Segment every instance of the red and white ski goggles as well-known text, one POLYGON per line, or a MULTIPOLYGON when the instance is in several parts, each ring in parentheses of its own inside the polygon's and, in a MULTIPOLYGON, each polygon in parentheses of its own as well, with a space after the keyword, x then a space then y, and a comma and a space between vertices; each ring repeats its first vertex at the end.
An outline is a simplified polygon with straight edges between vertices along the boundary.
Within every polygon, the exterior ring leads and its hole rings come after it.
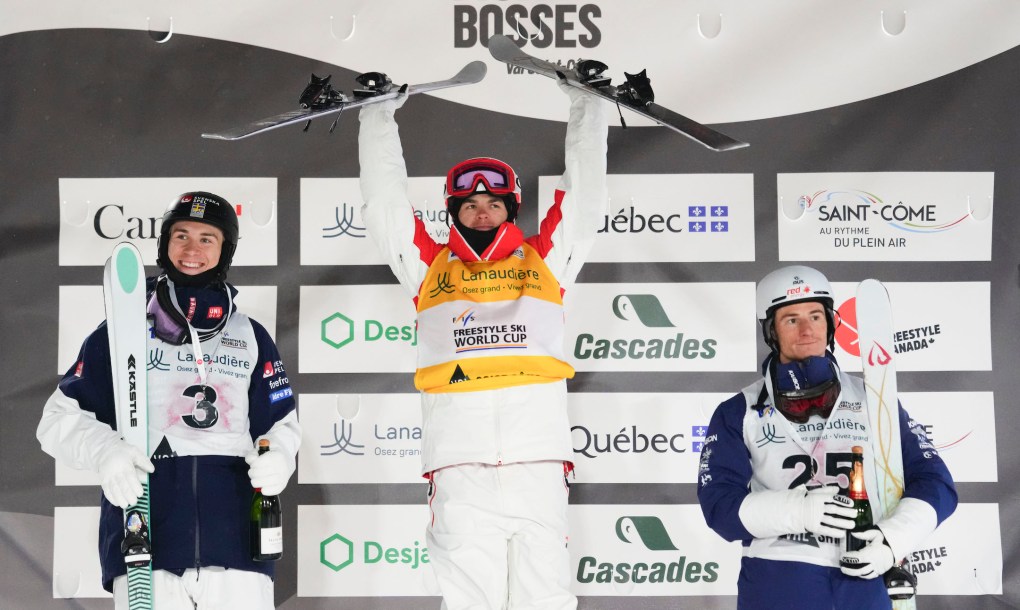
POLYGON ((514 171, 508 164, 493 158, 473 158, 457 164, 447 175, 446 192, 446 197, 468 197, 475 192, 487 192, 493 195, 500 196, 513 194, 519 204, 521 191, 520 183, 514 171))

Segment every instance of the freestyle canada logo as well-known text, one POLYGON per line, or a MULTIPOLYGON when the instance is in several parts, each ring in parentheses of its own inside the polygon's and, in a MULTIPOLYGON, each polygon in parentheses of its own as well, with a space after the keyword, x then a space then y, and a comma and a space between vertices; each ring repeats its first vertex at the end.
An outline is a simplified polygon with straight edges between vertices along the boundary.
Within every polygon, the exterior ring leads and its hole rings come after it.
POLYGON ((907 558, 907 564, 912 573, 917 574, 928 573, 932 573, 938 570, 949 555, 947 547, 943 546, 933 547, 921 549, 911 553, 907 558))
MULTIPOLYGON (((420 448, 422 432, 420 427, 412 426, 390 425, 375 423, 372 427, 370 454, 381 457, 405 457, 420 456, 421 452, 420 448)), ((354 427, 352 423, 342 419, 338 423, 334 423, 332 430, 333 442, 320 446, 320 456, 331 456, 343 453, 355 456, 361 456, 366 455, 366 445, 354 442, 354 427)))
POLYGON ((415 539, 412 545, 402 546, 392 546, 376 541, 364 540, 359 544, 354 540, 337 533, 335 533, 320 542, 319 549, 319 562, 336 573, 359 561, 365 565, 386 568, 401 568, 415 570, 429 562, 428 549, 415 539))
POLYGON ((595 4, 536 4, 530 7, 521 4, 499 3, 484 3, 458 3, 453 6, 453 42, 455 48, 470 48, 481 44, 486 45, 489 38, 495 35, 508 35, 519 46, 530 45, 538 49, 545 49, 552 46, 557 49, 594 48, 601 42, 602 34, 597 22, 602 18, 602 8, 595 4))
MULTIPOLYGON (((865 356, 870 359, 872 365, 876 364, 884 366, 891 360, 892 355, 931 348, 942 333, 941 323, 934 323, 900 330, 893 332, 892 354, 887 348, 877 344, 865 347, 865 356)), ((847 353, 856 357, 862 356, 858 326, 858 320, 856 304, 856 297, 852 297, 837 307, 839 322, 835 332, 835 341, 847 353)))
MULTIPOLYGON (((668 334, 661 337, 608 337, 592 332, 581 332, 576 338, 573 353, 575 358, 582 360, 628 359, 632 360, 653 359, 713 359, 716 355, 717 339, 698 339, 670 330, 668 334)), ((624 294, 615 296, 611 307, 616 318, 633 323, 625 327, 629 333, 636 324, 647 329, 674 329, 675 325, 654 294, 624 294)))
POLYGON ((392 325, 373 319, 366 319, 359 322, 339 312, 335 312, 322 320, 320 324, 320 338, 322 342, 338 350, 354 342, 358 337, 357 330, 361 330, 360 338, 363 342, 377 344, 381 342, 397 343, 406 342, 413 346, 417 346, 417 331, 414 325, 392 325))
POLYGON ((634 546, 620 551, 628 553, 627 561, 619 561, 587 554, 579 559, 576 574, 577 581, 581 583, 627 583, 644 584, 714 582, 718 579, 719 564, 713 561, 705 562, 689 560, 687 556, 679 551, 661 520, 655 516, 624 516, 617 519, 615 529, 616 538, 624 544, 634 546), (630 558, 637 552, 643 557, 635 561, 630 558))

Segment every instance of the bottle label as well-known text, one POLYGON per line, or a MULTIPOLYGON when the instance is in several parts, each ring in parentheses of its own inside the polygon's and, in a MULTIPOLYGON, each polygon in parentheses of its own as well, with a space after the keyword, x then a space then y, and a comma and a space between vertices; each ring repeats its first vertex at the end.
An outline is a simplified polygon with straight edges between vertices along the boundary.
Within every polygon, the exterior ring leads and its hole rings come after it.
POLYGON ((262 528, 260 531, 260 550, 265 555, 282 553, 283 547, 283 532, 282 527, 275 527, 273 528, 262 528))

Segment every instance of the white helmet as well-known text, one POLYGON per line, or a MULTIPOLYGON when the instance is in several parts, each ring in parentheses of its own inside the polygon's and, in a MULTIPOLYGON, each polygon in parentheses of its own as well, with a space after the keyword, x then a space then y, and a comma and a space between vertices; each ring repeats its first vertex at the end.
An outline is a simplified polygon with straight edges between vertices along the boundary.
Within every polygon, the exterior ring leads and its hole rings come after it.
POLYGON ((810 267, 799 265, 794 265, 781 268, 766 275, 758 284, 756 292, 756 311, 766 344, 775 352, 778 348, 775 341, 773 322, 776 310, 784 306, 799 302, 818 302, 822 304, 828 321, 827 344, 832 347, 836 324, 835 320, 833 291, 826 277, 820 272, 810 267))

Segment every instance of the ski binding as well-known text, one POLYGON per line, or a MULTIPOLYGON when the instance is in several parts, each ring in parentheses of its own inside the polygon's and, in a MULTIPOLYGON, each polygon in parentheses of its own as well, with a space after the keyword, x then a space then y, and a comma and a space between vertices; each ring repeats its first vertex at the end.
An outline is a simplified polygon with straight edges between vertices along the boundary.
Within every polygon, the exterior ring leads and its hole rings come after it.
POLYGON ((335 89, 330 82, 331 76, 318 77, 314 73, 299 97, 300 109, 271 116, 239 127, 211 133, 202 133, 204 139, 237 140, 296 123, 305 122, 306 132, 312 120, 331 114, 337 115, 330 128, 330 133, 334 130, 341 114, 345 110, 396 98, 401 95, 411 95, 477 83, 483 79, 487 68, 483 61, 475 61, 466 65, 455 75, 449 79, 422 84, 395 86, 387 76, 380 72, 367 72, 355 78, 361 86, 349 95, 335 89))
MULTIPOLYGON (((618 108, 622 106, 659 124, 675 131, 715 151, 724 151, 747 147, 747 143, 739 141, 686 117, 654 103, 654 93, 645 70, 635 74, 625 74, 625 82, 617 86, 611 85, 609 76, 604 75, 607 65, 597 60, 583 59, 578 61, 575 68, 571 69, 534 57, 523 51, 508 37, 500 35, 489 38, 488 47, 491 54, 497 60, 528 71, 565 82, 571 86, 616 104, 618 108)), ((621 123, 626 126, 621 111, 621 123)))

